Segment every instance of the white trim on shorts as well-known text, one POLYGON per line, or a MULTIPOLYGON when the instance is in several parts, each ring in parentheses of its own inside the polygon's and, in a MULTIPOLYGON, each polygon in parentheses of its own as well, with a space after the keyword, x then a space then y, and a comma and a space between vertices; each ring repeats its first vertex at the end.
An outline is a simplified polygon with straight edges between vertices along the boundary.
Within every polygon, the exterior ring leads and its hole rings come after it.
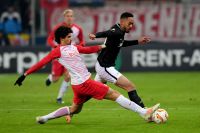
POLYGON ((96 81, 105 82, 107 81, 112 83, 116 83, 118 78, 122 75, 119 71, 116 70, 114 66, 108 67, 104 67, 100 66, 99 62, 97 60, 95 67, 95 69, 97 73, 95 77, 95 79, 96 81))

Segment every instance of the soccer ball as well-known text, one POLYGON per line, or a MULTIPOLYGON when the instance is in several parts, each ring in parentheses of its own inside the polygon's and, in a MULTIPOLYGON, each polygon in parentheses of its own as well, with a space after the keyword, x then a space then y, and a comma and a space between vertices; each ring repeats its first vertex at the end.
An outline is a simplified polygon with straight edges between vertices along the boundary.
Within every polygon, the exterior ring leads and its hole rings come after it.
POLYGON ((152 120, 156 123, 158 124, 163 123, 165 123, 167 120, 169 116, 166 110, 164 109, 158 109, 153 113, 152 118, 152 120))

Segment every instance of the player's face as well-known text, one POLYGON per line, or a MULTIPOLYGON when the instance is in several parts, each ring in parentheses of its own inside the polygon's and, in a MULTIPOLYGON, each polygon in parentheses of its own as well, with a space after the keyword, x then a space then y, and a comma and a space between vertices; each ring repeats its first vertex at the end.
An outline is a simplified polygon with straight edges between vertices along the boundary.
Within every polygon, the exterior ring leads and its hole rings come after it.
POLYGON ((129 18, 125 19, 124 26, 125 32, 128 33, 129 33, 132 28, 133 28, 134 24, 134 22, 133 17, 127 17, 129 18))
POLYGON ((64 15, 64 19, 65 23, 67 23, 69 25, 73 24, 74 20, 73 12, 69 12, 64 15))
POLYGON ((72 36, 72 34, 70 33, 64 38, 64 42, 62 42, 66 45, 67 45, 71 44, 72 36))

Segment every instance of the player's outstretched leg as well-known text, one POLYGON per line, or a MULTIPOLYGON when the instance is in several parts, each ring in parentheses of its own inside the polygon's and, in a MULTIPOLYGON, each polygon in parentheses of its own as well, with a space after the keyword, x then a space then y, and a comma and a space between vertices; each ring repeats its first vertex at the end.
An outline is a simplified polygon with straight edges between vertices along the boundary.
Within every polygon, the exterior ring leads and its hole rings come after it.
POLYGON ((116 102, 123 107, 130 110, 135 112, 137 113, 143 118, 147 121, 149 121, 153 113, 159 108, 160 104, 157 104, 150 108, 145 109, 141 107, 135 103, 126 98, 118 92, 114 90, 110 89, 109 90, 107 94, 106 93, 105 99, 107 99, 112 100, 116 102))
POLYGON ((125 76, 121 75, 117 80, 115 84, 120 87, 124 89, 128 92, 129 99, 134 102, 141 107, 144 108, 145 106, 139 95, 137 93, 135 85, 128 80, 125 76))
POLYGON ((71 114, 70 113, 69 107, 65 106, 67 107, 64 107, 60 108, 53 112, 43 116, 40 116, 36 117, 36 121, 40 124, 44 124, 45 123, 49 120, 61 117, 67 115, 71 114))
POLYGON ((46 115, 42 116, 40 116, 36 117, 36 122, 40 124, 44 124, 45 123, 49 120, 59 118, 63 116, 75 114, 79 113, 81 111, 83 104, 78 105, 74 104, 72 106, 68 107, 66 107, 68 106, 62 107, 46 115))

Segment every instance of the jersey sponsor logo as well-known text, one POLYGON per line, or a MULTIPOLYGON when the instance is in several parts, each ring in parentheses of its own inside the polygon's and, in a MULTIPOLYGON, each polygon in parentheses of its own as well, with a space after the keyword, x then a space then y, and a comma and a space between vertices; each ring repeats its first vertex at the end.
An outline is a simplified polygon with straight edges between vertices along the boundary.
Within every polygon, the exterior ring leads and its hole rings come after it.
POLYGON ((72 52, 73 53, 68 53, 69 56, 72 57, 75 55, 76 55, 76 54, 72 52))
POLYGON ((76 48, 74 46, 72 47, 68 48, 70 47, 64 47, 64 49, 62 49, 62 55, 66 56, 67 57, 72 57, 78 55, 79 55, 79 54, 76 48))
POLYGON ((69 51, 71 52, 67 52, 67 56, 68 55, 71 57, 78 55, 78 52, 74 51, 69 51))

